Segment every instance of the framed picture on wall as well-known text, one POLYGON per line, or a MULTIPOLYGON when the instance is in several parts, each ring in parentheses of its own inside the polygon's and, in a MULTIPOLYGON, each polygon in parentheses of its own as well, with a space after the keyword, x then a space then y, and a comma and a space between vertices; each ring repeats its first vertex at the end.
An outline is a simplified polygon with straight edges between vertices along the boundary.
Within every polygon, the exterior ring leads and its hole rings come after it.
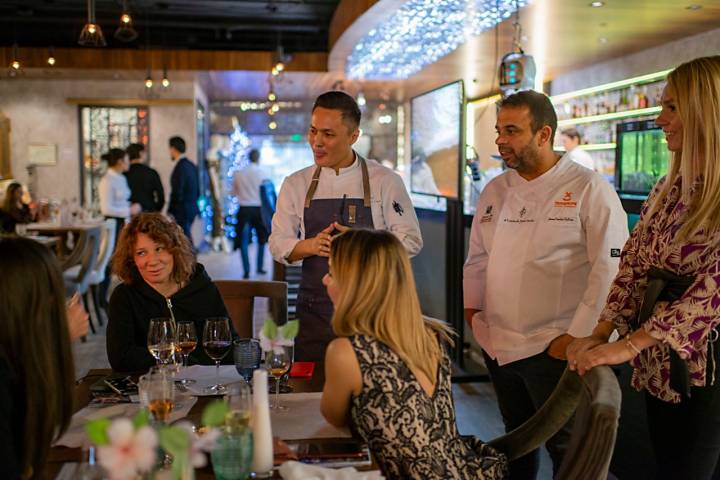
POLYGON ((57 144, 30 144, 28 147, 28 165, 55 166, 57 163, 57 144))

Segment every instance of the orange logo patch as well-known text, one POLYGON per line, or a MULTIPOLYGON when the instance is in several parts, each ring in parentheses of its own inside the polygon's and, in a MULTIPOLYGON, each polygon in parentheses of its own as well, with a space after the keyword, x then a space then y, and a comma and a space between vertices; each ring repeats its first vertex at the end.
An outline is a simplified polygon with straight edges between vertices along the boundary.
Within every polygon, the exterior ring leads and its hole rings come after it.
POLYGON ((555 207, 573 208, 577 206, 577 201, 572 200, 573 194, 572 192, 565 192, 561 200, 555 200, 555 207))

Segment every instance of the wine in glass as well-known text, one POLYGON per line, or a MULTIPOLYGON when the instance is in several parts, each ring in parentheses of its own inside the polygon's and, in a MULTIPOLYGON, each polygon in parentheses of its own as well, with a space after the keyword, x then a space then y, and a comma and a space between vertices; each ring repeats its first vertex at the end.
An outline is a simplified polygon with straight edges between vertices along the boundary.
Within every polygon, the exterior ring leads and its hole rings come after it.
POLYGON ((170 375, 163 371, 150 374, 146 381, 148 408, 153 417, 156 422, 163 423, 167 422, 174 407, 174 384, 170 375))
POLYGON ((270 408, 274 410, 287 410, 287 407, 279 405, 279 397, 280 383, 282 376, 290 370, 292 359, 292 354, 289 347, 284 346, 280 347, 275 347, 267 352, 265 359, 269 375, 275 379, 275 399, 274 403, 270 408))
POLYGON ((152 318, 150 322, 147 341, 148 349, 153 357, 156 359, 158 365, 167 364, 174 356, 175 351, 176 333, 175 323, 169 318, 152 318))
POLYGON ((249 428, 251 412, 251 398, 250 389, 246 382, 239 382, 228 386, 228 392, 225 396, 225 401, 229 407, 225 417, 225 424, 226 430, 230 433, 236 433, 249 428))
POLYGON ((225 392, 226 386, 220 383, 219 376, 219 365, 221 360, 229 351, 232 344, 232 337, 228 319, 225 317, 213 317, 205 320, 203 335, 203 346, 208 356, 215 361, 216 367, 216 384, 206 387, 206 392, 210 393, 221 394, 225 392))
MULTIPOLYGON (((177 338, 176 349, 182 356, 182 365, 185 370, 188 366, 188 358, 190 353, 196 349, 197 343, 197 336, 194 322, 190 321, 177 322, 177 338)), ((188 385, 196 382, 192 379, 184 378, 177 381, 183 385, 188 385)))

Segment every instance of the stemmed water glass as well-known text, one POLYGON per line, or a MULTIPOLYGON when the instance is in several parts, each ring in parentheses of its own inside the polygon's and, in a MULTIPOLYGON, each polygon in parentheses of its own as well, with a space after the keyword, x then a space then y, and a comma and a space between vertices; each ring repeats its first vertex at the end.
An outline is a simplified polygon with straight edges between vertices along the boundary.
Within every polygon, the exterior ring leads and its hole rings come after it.
POLYGON ((203 335, 203 346, 208 356, 215 361, 216 367, 216 384, 205 388, 206 393, 221 394, 225 392, 226 386, 220 383, 219 370, 220 361, 229 351, 232 344, 232 337, 228 319, 225 317, 213 317, 205 320, 203 335))
POLYGON ((147 340, 148 350, 156 360, 157 365, 167 364, 174 356, 175 351, 176 331, 175 323, 169 318, 152 318, 150 322, 147 340))
MULTIPOLYGON (((194 322, 190 321, 177 322, 177 340, 176 349, 182 356, 182 366, 185 370, 188 366, 188 358, 190 353, 196 349, 197 343, 198 341, 194 322)), ((192 379, 184 378, 177 381, 183 385, 189 385, 196 382, 192 379)))
POLYGON ((289 371, 292 363, 292 353, 289 346, 277 346, 266 352, 265 359, 269 375, 275 379, 275 399, 274 403, 270 408, 274 410, 287 410, 288 407, 280 405, 279 400, 280 382, 283 375, 289 371))

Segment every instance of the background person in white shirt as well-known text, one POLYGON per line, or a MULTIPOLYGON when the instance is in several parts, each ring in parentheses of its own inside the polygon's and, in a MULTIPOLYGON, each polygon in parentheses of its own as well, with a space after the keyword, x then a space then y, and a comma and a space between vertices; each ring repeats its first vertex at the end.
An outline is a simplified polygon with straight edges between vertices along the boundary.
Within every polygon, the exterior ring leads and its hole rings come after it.
MULTIPOLYGON (((115 244, 127 218, 140 212, 141 208, 140 204, 130 202, 131 191, 124 173, 128 171, 130 165, 128 156, 124 150, 117 148, 113 148, 100 157, 107 162, 108 168, 105 175, 101 179, 98 185, 98 190, 101 214, 107 219, 113 219, 115 223, 115 244)), ((102 307, 108 307, 107 294, 110 281, 110 268, 108 264, 104 281, 99 285, 99 301, 102 307)))
POLYGON ((250 278, 250 269, 248 253, 248 244, 254 228, 258 239, 258 246, 256 268, 257 274, 266 274, 263 268, 265 246, 267 242, 269 233, 262 220, 261 207, 260 188, 263 182, 269 178, 259 165, 260 154, 258 150, 252 149, 248 155, 250 162, 235 172, 233 176, 232 194, 236 197, 239 203, 237 218, 236 232, 239 243, 243 268, 243 278, 250 278), (244 232, 247 225, 248 231, 244 232))
POLYGON ((417 218, 401 177, 391 170, 372 160, 366 160, 353 151, 352 147, 359 137, 360 109, 353 98, 341 91, 331 91, 318 96, 313 107, 308 137, 308 142, 313 151, 315 165, 296 172, 285 179, 279 193, 269 241, 271 254, 279 262, 298 265, 302 260, 302 274, 296 312, 300 327, 295 343, 295 360, 318 361, 323 360, 326 346, 334 337, 330 322, 334 308, 321 281, 328 272, 328 258, 333 235, 349 228, 369 228, 387 230, 396 235, 411 255, 417 254, 423 245, 417 218))
MULTIPOLYGON (((507 431, 514 429, 532 416, 550 395, 566 366, 565 349, 574 338, 587 336, 596 323, 618 266, 620 252, 628 236, 626 215, 614 190, 600 175, 580 166, 566 156, 558 158, 552 148, 558 117, 545 94, 524 90, 501 101, 496 124, 498 150, 508 170, 491 181, 481 193, 473 221, 463 281, 465 316, 482 348, 507 431)), ((540 455, 536 451, 510 463, 510 479, 535 478, 540 455)), ((557 472, 569 437, 567 425, 546 444, 557 472)))
POLYGON ((561 140, 566 150, 566 155, 572 160, 587 168, 596 171, 594 160, 590 154, 584 150, 579 148, 579 146, 582 142, 581 136, 578 130, 574 128, 569 128, 561 131, 561 140))

